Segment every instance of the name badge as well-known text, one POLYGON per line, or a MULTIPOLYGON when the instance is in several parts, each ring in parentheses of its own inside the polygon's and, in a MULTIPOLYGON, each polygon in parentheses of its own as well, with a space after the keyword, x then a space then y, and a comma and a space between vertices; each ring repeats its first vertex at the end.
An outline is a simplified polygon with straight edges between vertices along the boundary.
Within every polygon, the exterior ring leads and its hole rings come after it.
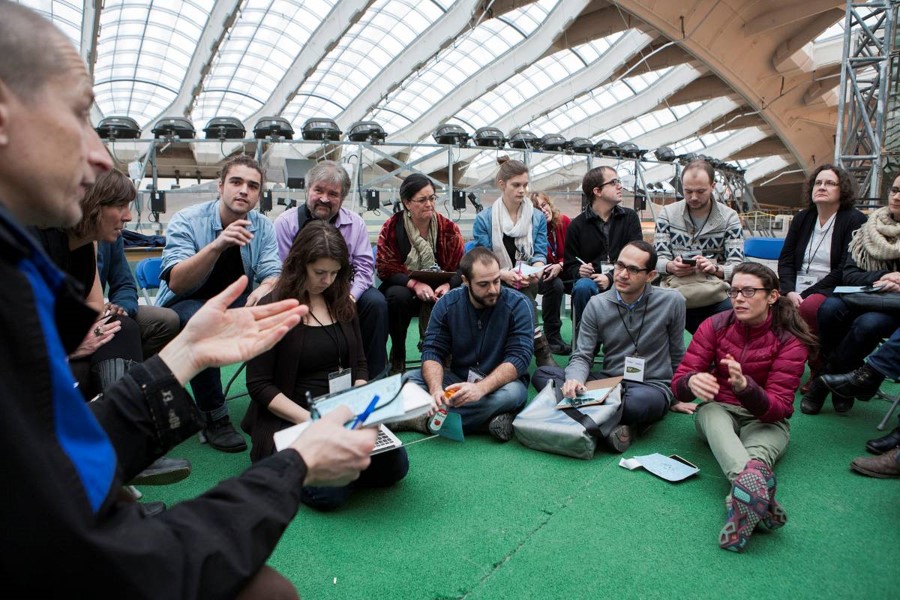
POLYGON ((470 383, 477 383, 482 380, 483 380, 485 376, 482 373, 475 369, 469 369, 468 373, 467 382, 470 383))
POLYGON ((627 356, 625 360, 624 379, 639 382, 644 382, 645 363, 645 359, 634 356, 627 356))
POLYGON ((814 284, 817 283, 817 279, 813 276, 809 275, 798 275, 796 281, 795 291, 799 294, 801 294, 814 284))
POLYGON ((329 386, 329 393, 333 394, 339 392, 343 391, 352 387, 351 370, 352 369, 346 368, 328 374, 329 386))

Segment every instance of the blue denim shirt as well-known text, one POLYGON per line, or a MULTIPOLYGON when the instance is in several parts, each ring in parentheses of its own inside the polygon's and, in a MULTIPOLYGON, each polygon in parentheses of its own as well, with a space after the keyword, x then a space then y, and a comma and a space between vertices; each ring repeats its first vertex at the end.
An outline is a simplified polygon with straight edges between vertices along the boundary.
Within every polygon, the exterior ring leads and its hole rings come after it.
MULTIPOLYGON (((166 280, 171 269, 180 262, 190 258, 215 240, 223 230, 219 209, 220 200, 216 200, 185 208, 174 215, 166 230, 166 244, 162 256, 162 261, 160 289, 156 299, 156 306, 169 306, 199 288, 205 282, 199 282, 192 290, 181 296, 177 295, 168 287, 166 280)), ((251 288, 254 282, 259 283, 271 277, 279 276, 282 264, 278 257, 274 226, 268 219, 254 209, 248 213, 245 218, 251 222, 247 228, 254 236, 250 243, 241 248, 241 255, 245 273, 249 278, 251 288)))

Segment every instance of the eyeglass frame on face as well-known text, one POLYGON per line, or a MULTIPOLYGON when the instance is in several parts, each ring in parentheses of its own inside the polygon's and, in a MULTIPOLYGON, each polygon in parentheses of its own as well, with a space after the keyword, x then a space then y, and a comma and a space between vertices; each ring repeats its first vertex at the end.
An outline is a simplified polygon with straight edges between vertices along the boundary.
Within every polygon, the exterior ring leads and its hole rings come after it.
POLYGON ((409 202, 417 204, 423 204, 427 202, 436 203, 437 199, 438 198, 436 194, 432 194, 424 197, 419 197, 410 199, 409 202))
POLYGON ((751 298, 755 296, 758 291, 772 292, 772 288, 743 287, 739 289, 733 288, 729 289, 726 293, 728 297, 734 299, 741 295, 746 298, 751 298), (748 289, 751 293, 747 294, 748 289))
POLYGON ((835 188, 840 186, 840 182, 831 180, 818 180, 818 179, 813 182, 813 189, 820 188, 820 187, 825 188, 835 188))
POLYGON ((900 187, 893 187, 889 188, 889 195, 895 195, 900 194, 900 187))
POLYGON ((620 186, 624 187, 620 178, 615 178, 611 180, 603 183, 597 188, 601 189, 608 185, 611 185, 620 186))
POLYGON ((648 267, 642 268, 637 267, 633 265, 626 265, 620 261, 616 261, 613 266, 615 271, 625 271, 631 276, 637 275, 642 272, 648 272, 652 269, 648 267))

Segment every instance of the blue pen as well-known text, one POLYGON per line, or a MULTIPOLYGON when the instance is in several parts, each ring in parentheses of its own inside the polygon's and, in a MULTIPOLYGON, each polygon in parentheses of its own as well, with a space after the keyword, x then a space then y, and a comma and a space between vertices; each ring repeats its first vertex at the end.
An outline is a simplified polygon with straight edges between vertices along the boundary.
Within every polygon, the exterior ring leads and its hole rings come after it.
POLYGON ((359 425, 363 424, 375 409, 377 405, 380 396, 376 394, 364 410, 364 411, 357 416, 352 422, 349 429, 353 430, 359 425))

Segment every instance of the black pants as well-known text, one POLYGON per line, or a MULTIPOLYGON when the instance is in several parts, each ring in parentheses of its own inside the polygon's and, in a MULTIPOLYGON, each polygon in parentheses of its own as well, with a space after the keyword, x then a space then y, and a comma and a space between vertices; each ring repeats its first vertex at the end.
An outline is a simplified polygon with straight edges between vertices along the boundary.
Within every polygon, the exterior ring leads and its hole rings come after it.
POLYGON ((549 281, 541 280, 538 287, 538 291, 542 298, 542 312, 544 331, 547 340, 551 342, 561 339, 560 333, 561 325, 561 310, 564 294, 564 285, 561 278, 557 277, 549 281))
POLYGON ((393 359, 397 361, 406 361, 406 341, 408 328, 413 317, 419 315, 422 308, 423 302, 416 297, 412 290, 403 285, 390 285, 384 284, 379 288, 383 293, 387 303, 388 321, 388 326, 392 349, 391 354, 393 359))

